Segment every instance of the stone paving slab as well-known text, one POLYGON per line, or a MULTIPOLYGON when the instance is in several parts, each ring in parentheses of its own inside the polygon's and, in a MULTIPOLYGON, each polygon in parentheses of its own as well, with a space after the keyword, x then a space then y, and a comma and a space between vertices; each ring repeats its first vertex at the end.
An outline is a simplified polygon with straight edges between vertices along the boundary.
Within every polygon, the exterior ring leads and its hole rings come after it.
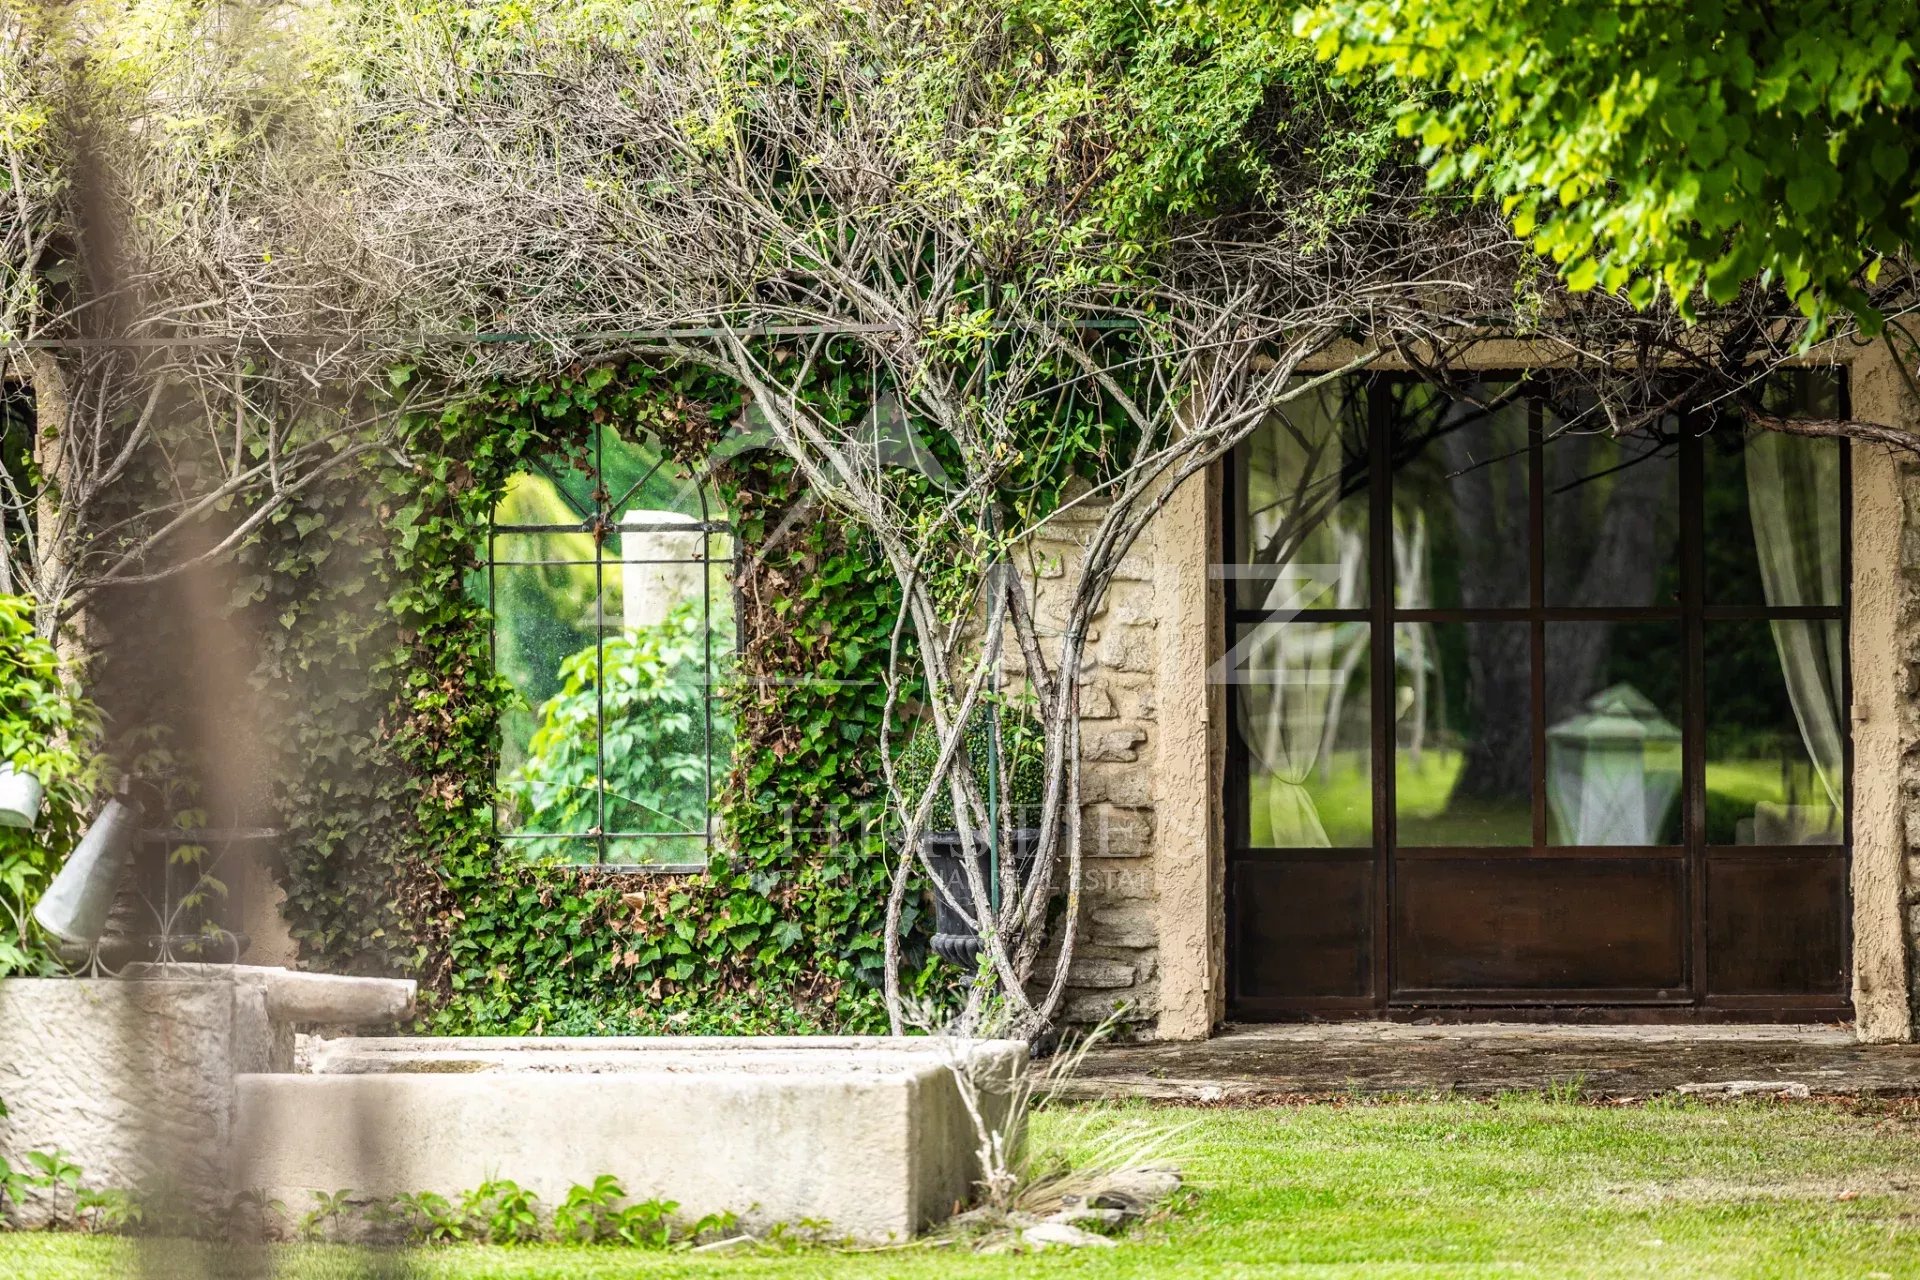
POLYGON ((1223 1102, 1401 1093, 1488 1096, 1510 1090, 1578 1089, 1589 1098, 1644 1097, 1684 1089, 1688 1092, 1893 1097, 1920 1096, 1920 1045, 1862 1045, 1846 1028, 1784 1025, 1647 1027, 1518 1024, 1423 1025, 1371 1022, 1280 1026, 1232 1026, 1206 1042, 1160 1042, 1104 1048, 1089 1055, 1075 1079, 1061 1090, 1070 1099, 1133 1098, 1174 1101, 1223 1102))

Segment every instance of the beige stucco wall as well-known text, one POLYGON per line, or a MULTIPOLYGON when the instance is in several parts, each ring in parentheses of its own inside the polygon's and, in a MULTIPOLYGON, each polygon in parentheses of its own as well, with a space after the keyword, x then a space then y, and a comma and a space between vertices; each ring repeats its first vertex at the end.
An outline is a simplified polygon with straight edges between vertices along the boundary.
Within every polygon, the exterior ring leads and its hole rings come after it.
POLYGON ((1188 481, 1170 500, 1154 528, 1156 594, 1167 606, 1159 625, 1160 689, 1169 713, 1161 725, 1160 764, 1154 790, 1159 836, 1154 848, 1161 972, 1158 1036, 1171 1039, 1203 1039, 1224 1015, 1224 811, 1221 788, 1225 746, 1225 686, 1209 677, 1223 645, 1224 591, 1212 568, 1219 540, 1219 473, 1218 468, 1188 481))
MULTIPOLYGON (((1852 445, 1853 483, 1851 630, 1853 765, 1853 991, 1857 1032, 1864 1041, 1911 1040, 1914 1026, 1915 942, 1920 933, 1920 907, 1914 897, 1920 866, 1914 865, 1913 848, 1920 835, 1920 715, 1916 712, 1913 662, 1920 644, 1920 469, 1883 446, 1852 445)), ((1881 343, 1839 351, 1848 365, 1852 413, 1859 418, 1891 425, 1920 426, 1920 417, 1892 356, 1881 343)))
MULTIPOLYGON (((1217 650, 1209 631, 1215 587, 1210 577, 1210 549, 1214 543, 1212 476, 1202 473, 1181 486, 1123 561, 1089 637, 1089 660, 1081 671, 1083 852, 1080 934, 1064 1012, 1071 1022, 1095 1022, 1117 1011, 1132 1029, 1157 1036, 1204 1037, 1220 1014, 1220 884, 1219 723, 1207 669, 1217 650)), ((1057 632, 1082 561, 1082 547, 1103 513, 1087 507, 1070 509, 1047 526, 1034 545, 1036 619, 1043 632, 1057 632)))

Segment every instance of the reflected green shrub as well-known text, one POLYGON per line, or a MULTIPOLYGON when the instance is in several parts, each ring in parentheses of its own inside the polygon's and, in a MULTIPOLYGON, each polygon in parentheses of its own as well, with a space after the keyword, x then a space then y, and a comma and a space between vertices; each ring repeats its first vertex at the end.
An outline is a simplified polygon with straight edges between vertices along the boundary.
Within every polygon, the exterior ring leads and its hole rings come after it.
MULTIPOLYGON (((698 601, 677 607, 662 624, 610 634, 601 646, 588 645, 560 664, 560 691, 539 706, 523 763, 509 774, 503 786, 512 809, 507 829, 550 837, 523 841, 530 856, 542 861, 573 861, 592 856, 591 843, 566 838, 598 831, 704 837, 707 828, 709 763, 716 778, 725 772, 731 728, 716 702, 710 739, 707 725, 709 680, 721 678, 717 665, 730 650, 730 637, 703 629, 698 601), (717 667, 709 672, 709 649, 717 667)), ((667 840, 666 849, 683 851, 687 845, 667 840)), ((643 849, 632 860, 646 860, 643 849)))

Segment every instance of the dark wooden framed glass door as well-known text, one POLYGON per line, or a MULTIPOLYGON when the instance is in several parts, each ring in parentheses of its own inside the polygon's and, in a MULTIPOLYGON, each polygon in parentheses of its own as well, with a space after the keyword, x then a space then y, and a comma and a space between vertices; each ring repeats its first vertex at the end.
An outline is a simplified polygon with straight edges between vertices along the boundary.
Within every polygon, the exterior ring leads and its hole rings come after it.
MULTIPOLYGON (((1635 1017, 1837 1017, 1848 1011, 1846 580, 1847 455, 1842 443, 1747 432, 1738 422, 1691 414, 1616 439, 1546 390, 1492 377, 1454 400, 1410 378, 1349 379, 1278 414, 1233 456, 1226 498, 1229 643, 1215 674, 1230 685, 1227 902, 1229 1009, 1231 1017, 1364 1016, 1455 1009, 1607 1010, 1635 1017)), ((1805 401, 1842 396, 1838 385, 1803 374, 1772 393, 1805 401)))

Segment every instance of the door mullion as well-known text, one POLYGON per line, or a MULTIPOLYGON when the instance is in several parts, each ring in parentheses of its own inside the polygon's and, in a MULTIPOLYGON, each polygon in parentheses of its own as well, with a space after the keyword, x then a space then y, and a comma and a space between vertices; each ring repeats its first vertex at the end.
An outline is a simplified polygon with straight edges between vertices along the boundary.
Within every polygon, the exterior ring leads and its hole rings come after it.
POLYGON ((1390 998, 1393 969, 1391 915, 1395 805, 1395 633, 1392 613, 1394 592, 1391 421, 1392 399, 1376 378, 1365 385, 1369 446, 1369 527, 1371 633, 1373 814, 1375 859, 1372 964, 1373 997, 1376 1009, 1384 1011, 1390 998))
POLYGON ((1532 846, 1536 852, 1546 848, 1548 832, 1548 814, 1546 800, 1546 730, 1547 724, 1545 650, 1545 623, 1540 612, 1545 608, 1545 492, 1543 426, 1543 404, 1538 398, 1529 398, 1528 407, 1529 463, 1528 531, 1529 551, 1529 620, 1532 846))
POLYGON ((1704 662, 1704 462, 1700 423, 1691 412, 1682 419, 1680 454, 1681 537, 1681 599, 1685 668, 1682 681, 1683 844, 1685 849, 1685 918, 1689 925, 1683 960, 1689 991, 1697 1003, 1705 996, 1706 913, 1705 908, 1705 844, 1706 840, 1704 662))

